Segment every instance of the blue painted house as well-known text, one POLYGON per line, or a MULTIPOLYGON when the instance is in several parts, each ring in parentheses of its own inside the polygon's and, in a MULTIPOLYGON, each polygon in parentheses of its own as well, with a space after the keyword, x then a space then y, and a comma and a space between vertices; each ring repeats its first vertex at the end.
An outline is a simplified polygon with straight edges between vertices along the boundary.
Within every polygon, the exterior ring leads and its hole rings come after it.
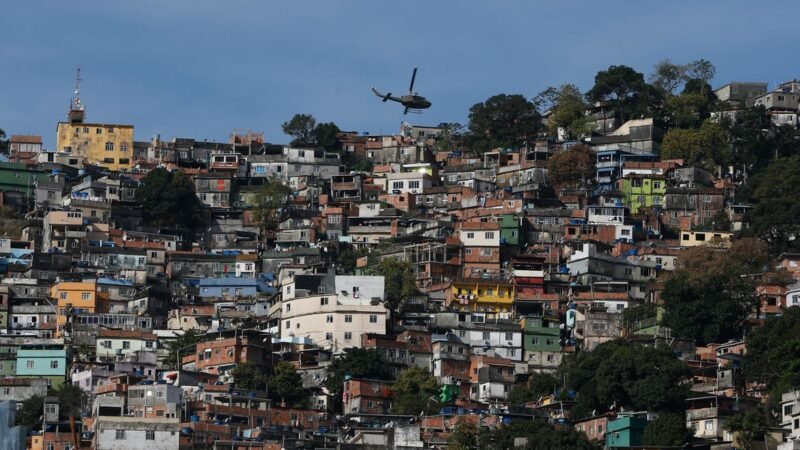
POLYGON ((197 280, 198 296, 202 298, 237 297, 251 297, 256 296, 258 289, 258 280, 253 278, 206 278, 197 280))
POLYGON ((18 350, 16 356, 16 377, 41 378, 48 379, 51 386, 55 388, 59 386, 65 381, 67 372, 67 352, 63 345, 21 345, 18 350))

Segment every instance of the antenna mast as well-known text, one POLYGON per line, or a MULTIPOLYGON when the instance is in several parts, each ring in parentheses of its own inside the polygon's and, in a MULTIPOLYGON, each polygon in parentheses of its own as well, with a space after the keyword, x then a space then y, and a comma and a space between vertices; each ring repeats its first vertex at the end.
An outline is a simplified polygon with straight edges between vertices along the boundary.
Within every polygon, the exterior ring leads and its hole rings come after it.
POLYGON ((71 99, 68 117, 70 122, 75 123, 82 123, 85 116, 85 108, 80 99, 80 84, 82 80, 80 74, 81 70, 78 66, 76 74, 75 85, 73 96, 71 99))

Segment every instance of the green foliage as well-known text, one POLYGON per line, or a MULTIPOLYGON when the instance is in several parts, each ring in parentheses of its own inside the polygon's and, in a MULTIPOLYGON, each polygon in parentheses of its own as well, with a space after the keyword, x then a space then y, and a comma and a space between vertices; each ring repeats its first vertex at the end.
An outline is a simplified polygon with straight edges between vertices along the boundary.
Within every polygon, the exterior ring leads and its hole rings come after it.
POLYGON ((533 400, 533 396, 530 390, 527 385, 514 385, 507 397, 508 404, 513 407, 523 407, 527 403, 533 400))
POLYGON ((282 124, 282 131, 293 138, 290 145, 296 147, 300 147, 313 148, 320 147, 330 151, 341 150, 341 144, 339 137, 340 129, 334 122, 324 123, 317 123, 316 119, 310 114, 295 114, 291 120, 282 124))
POLYGON ((254 199, 253 216, 254 221, 259 224, 259 228, 264 232, 273 232, 277 230, 284 216, 285 206, 292 192, 290 187, 286 185, 277 178, 271 178, 266 181, 259 192, 254 199))
POLYGON ((447 444, 447 449, 460 450, 472 450, 478 446, 478 436, 479 432, 477 428, 474 424, 463 422, 461 422, 456 425, 448 439, 447 444))
POLYGON ((543 112, 549 110, 548 127, 551 135, 555 135, 559 127, 564 128, 567 132, 569 138, 577 138, 591 131, 591 127, 586 115, 588 105, 583 95, 577 86, 571 84, 567 84, 557 88, 551 87, 539 93, 533 100, 534 104, 543 112))
POLYGON ((327 375, 324 385, 331 394, 334 402, 341 408, 341 403, 344 379, 348 375, 353 378, 365 378, 383 380, 390 380, 392 375, 386 363, 374 349, 356 348, 352 347, 346 349, 342 355, 333 360, 327 371, 327 375))
POLYGON ((144 216, 148 223, 158 226, 181 226, 191 230, 196 226, 200 219, 201 202, 197 199, 191 179, 182 171, 170 172, 163 168, 156 168, 147 174, 136 191, 135 197, 138 202, 142 204, 144 216))
POLYGON ((665 105, 666 109, 664 121, 671 126, 681 128, 698 128, 710 115, 710 110, 716 99, 710 89, 705 93, 684 93, 679 96, 672 96, 667 99, 665 105), (707 95, 707 92, 711 94, 712 98, 707 95))
POLYGON ((439 409, 439 403, 437 398, 437 394, 439 389, 438 380, 428 371, 412 365, 411 367, 403 371, 398 375, 394 385, 394 396, 391 410, 393 414, 418 415, 421 413, 428 414, 435 414, 439 409))
MULTIPOLYGON (((57 397, 59 405, 59 420, 66 420, 71 416, 80 417, 82 412, 87 405, 88 397, 86 393, 77 386, 69 383, 64 383, 57 389, 49 391, 48 395, 57 397)), ((39 429, 42 423, 42 418, 44 410, 44 396, 34 395, 21 402, 16 417, 16 424, 28 426, 33 429, 39 429)))
POLYGON ((654 71, 649 78, 650 83, 657 88, 668 94, 672 94, 679 86, 687 81, 686 65, 675 64, 669 59, 665 59, 658 62, 654 67, 654 71))
POLYGON ((44 396, 38 395, 33 395, 22 401, 18 408, 16 415, 16 425, 23 425, 33 429, 39 429, 42 423, 42 418, 44 410, 44 396))
POLYGON ((488 99, 484 102, 473 105, 470 109, 469 120, 469 143, 472 150, 482 153, 495 148, 504 147, 521 147, 525 141, 531 142, 541 127, 541 120, 534 104, 530 102, 521 95, 498 94, 488 99))
POLYGON ((282 124, 282 131, 293 138, 290 145, 298 147, 310 147, 316 145, 314 131, 316 127, 316 120, 311 114, 295 114, 291 120, 282 124))
POLYGON ((489 432, 479 433, 476 440, 478 448, 495 449, 504 449, 517 448, 514 444, 515 438, 526 438, 527 444, 521 448, 539 450, 599 450, 601 446, 588 440, 584 434, 571 428, 557 428, 543 421, 533 420, 520 421, 516 420, 510 425, 497 428, 489 432))
POLYGON ((623 309, 623 326, 627 328, 633 326, 638 322, 643 320, 657 317, 659 311, 655 303, 645 303, 643 304, 623 309))
POLYGON ((531 395, 531 399, 536 400, 540 397, 546 396, 558 392, 562 386, 562 383, 553 375, 549 373, 544 372, 540 373, 534 373, 529 376, 527 387, 531 395))
POLYGON ((594 180, 596 165, 596 156, 593 150, 585 144, 577 144, 567 150, 555 154, 548 161, 548 170, 547 175, 551 184, 558 186, 570 187, 585 186, 594 180))
POLYGON ((762 411, 758 410, 752 410, 750 411, 742 412, 732 417, 730 417, 725 425, 725 429, 734 434, 734 443, 738 449, 748 450, 755 448, 752 441, 763 441, 767 428, 767 421, 762 411))
POLYGON ((0 154, 8 154, 9 152, 9 142, 6 138, 6 134, 4 130, 0 128, 0 154))
POLYGON ((368 158, 362 157, 356 159, 353 164, 352 169, 353 171, 362 172, 370 172, 373 170, 374 164, 372 160, 368 158))
POLYGON ((800 388, 800 308, 791 307, 784 310, 781 316, 768 318, 763 327, 752 330, 746 337, 747 351, 743 363, 743 370, 745 378, 748 382, 764 383, 769 392, 771 400, 778 400, 781 394, 800 388))
POLYGON ((728 134, 723 126, 707 119, 698 130, 675 128, 668 130, 663 139, 661 150, 662 159, 684 159, 687 165, 701 165, 707 168, 713 169, 718 165, 727 166, 732 161, 731 148, 728 134))
POLYGON ((306 402, 307 398, 307 394, 302 385, 302 379, 295 369, 293 365, 285 361, 279 361, 273 368, 273 375, 268 379, 269 393, 269 397, 277 404, 284 402, 289 405, 295 407, 303 406, 306 402))
POLYGON ((369 255, 368 249, 347 247, 338 253, 337 262, 343 274, 354 274, 357 267, 357 260, 362 257, 369 255))
POLYGON ((769 246, 772 253, 777 254, 783 252, 800 250, 800 239, 795 238, 800 231, 800 204, 797 200, 800 196, 800 155, 786 158, 781 158, 770 163, 767 167, 751 180, 751 201, 754 205, 746 219, 750 224, 748 232, 764 240, 769 246))
POLYGON ((201 340, 203 333, 195 329, 187 330, 181 335, 172 340, 167 341, 166 344, 167 351, 162 359, 163 365, 178 368, 178 361, 176 358, 176 352, 179 352, 181 357, 190 354, 195 350, 191 347, 196 345, 201 340))
POLYGON ((737 276, 728 276, 721 274, 708 274, 701 282, 694 282, 686 275, 681 274, 672 277, 666 282, 662 298, 665 308, 663 323, 679 336, 694 339, 699 345, 715 342, 724 342, 729 339, 741 338, 744 320, 754 308, 756 300, 755 292, 751 281, 737 276))
POLYGON ((654 87, 646 83, 642 74, 627 66, 610 66, 607 70, 598 72, 595 78, 595 84, 587 94, 590 100, 597 102, 608 102, 618 110, 623 121, 644 116, 651 116, 660 108, 663 101, 663 93, 654 87))
POLYGON ((267 376, 263 373, 254 365, 247 363, 238 363, 231 372, 235 386, 242 389, 264 391, 267 386, 267 376))
POLYGON ((642 439, 642 445, 647 446, 668 446, 679 447, 693 439, 693 431, 686 427, 686 419, 684 414, 663 414, 646 426, 643 432, 642 439))
POLYGON ((688 388, 682 383, 690 374, 690 370, 669 351, 664 349, 656 349, 622 341, 609 341, 598 346, 590 352, 581 352, 567 359, 562 368, 567 378, 567 385, 578 392, 577 404, 573 412, 573 418, 578 418, 605 411, 615 404, 626 409, 668 412, 682 411, 688 388))
POLYGON ((434 150, 438 152, 450 152, 456 150, 461 147, 464 139, 464 126, 456 122, 452 122, 450 123, 442 123, 438 126, 443 129, 441 133, 437 138, 434 144, 434 150))
POLYGON ((24 217, 17 212, 14 208, 6 205, 0 207, 0 236, 8 237, 16 239, 21 237, 22 231, 26 224, 24 217))
POLYGON ((391 311, 399 311, 403 304, 411 297, 420 293, 416 285, 415 278, 409 263, 391 258, 386 258, 380 260, 377 264, 369 268, 369 272, 373 275, 385 276, 384 284, 385 306, 391 311))

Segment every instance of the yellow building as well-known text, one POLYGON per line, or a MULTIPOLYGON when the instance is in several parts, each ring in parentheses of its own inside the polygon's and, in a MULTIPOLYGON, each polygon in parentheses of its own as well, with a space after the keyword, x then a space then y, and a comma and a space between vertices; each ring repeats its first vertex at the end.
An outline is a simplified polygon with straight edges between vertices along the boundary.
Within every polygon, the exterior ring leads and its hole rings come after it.
POLYGON ((734 233, 713 231, 681 231, 680 236, 680 247, 691 247, 703 245, 716 245, 729 248, 731 239, 734 233))
POLYGON ((450 305, 461 311, 482 312, 511 312, 515 296, 514 285, 506 281, 483 279, 463 279, 452 282, 450 305))
POLYGON ((134 130, 133 125, 86 123, 82 121, 59 122, 57 130, 57 150, 69 153, 82 158, 87 162, 105 167, 112 170, 130 169, 133 160, 134 130))
POLYGON ((57 303, 58 310, 57 323, 57 336, 62 336, 64 326, 67 321, 68 311, 70 307, 73 313, 92 313, 105 312, 104 302, 97 295, 95 281, 77 282, 70 282, 60 281, 52 286, 50 290, 50 295, 57 303))

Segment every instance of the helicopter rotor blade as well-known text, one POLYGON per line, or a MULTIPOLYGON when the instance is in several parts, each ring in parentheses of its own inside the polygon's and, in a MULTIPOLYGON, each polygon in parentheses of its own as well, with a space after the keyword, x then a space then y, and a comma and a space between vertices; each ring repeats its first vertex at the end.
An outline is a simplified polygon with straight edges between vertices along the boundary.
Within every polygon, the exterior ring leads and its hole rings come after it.
POLYGON ((407 115, 407 114, 409 110, 409 108, 407 107, 405 107, 404 112, 403 114, 406 115, 407 115))
POLYGON ((416 66, 413 70, 412 76, 409 89, 409 92, 412 93, 416 75, 417 73, 417 69, 416 66))

